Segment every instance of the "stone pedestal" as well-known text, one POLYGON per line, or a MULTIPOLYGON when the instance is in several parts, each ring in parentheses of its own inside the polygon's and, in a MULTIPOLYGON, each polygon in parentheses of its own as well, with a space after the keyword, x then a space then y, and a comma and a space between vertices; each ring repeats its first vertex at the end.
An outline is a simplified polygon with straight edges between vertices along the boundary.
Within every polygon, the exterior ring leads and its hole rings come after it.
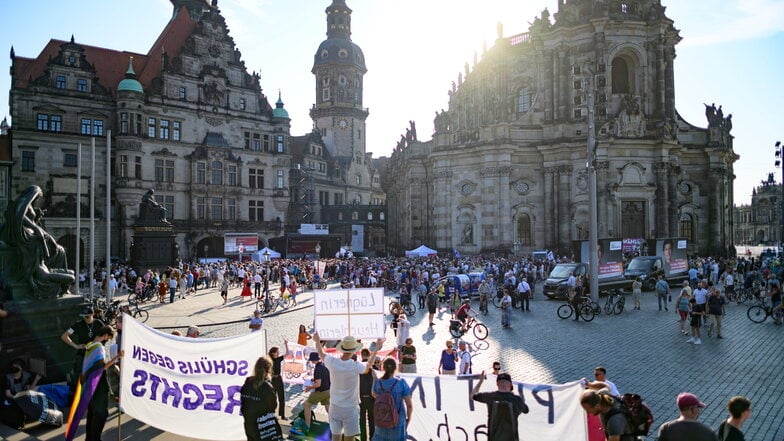
POLYGON ((0 369, 6 369, 12 359, 19 358, 28 359, 35 358, 45 360, 46 374, 41 384, 64 381, 73 364, 76 351, 61 341, 60 337, 72 324, 80 319, 79 315, 84 299, 80 296, 68 296, 44 301, 38 300, 13 300, 4 302, 3 306, 9 316, 0 320, 0 339, 2 345, 0 369))
POLYGON ((133 243, 131 247, 131 256, 132 264, 140 275, 148 269, 152 269, 160 271, 166 270, 171 266, 175 266, 179 257, 179 250, 175 240, 175 235, 172 224, 162 222, 154 224, 140 224, 134 225, 134 230, 133 243))

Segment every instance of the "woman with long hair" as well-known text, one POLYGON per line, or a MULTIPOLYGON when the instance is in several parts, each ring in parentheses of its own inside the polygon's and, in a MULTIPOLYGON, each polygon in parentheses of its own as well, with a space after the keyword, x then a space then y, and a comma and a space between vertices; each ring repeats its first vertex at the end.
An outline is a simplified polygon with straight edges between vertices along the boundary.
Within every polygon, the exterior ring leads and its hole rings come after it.
POLYGON ((246 436, 249 441, 277 441, 282 440, 282 431, 275 414, 278 399, 274 388, 270 381, 270 376, 273 366, 273 362, 268 356, 261 356, 255 364, 253 376, 247 378, 241 389, 241 411, 243 415, 246 436))
POLYGON ((288 353, 288 343, 284 339, 285 353, 281 355, 279 347, 275 346, 269 349, 268 354, 273 363, 272 372, 271 383, 277 395, 278 403, 278 413, 281 420, 286 420, 285 413, 285 404, 284 387, 281 374, 282 374, 282 363, 285 357, 288 353))
POLYGON ((413 412, 411 396, 411 389, 404 379, 395 376, 397 366, 397 362, 392 358, 386 358, 383 362, 384 375, 373 384, 372 394, 375 397, 382 393, 391 393, 393 399, 398 411, 398 422, 396 426, 389 428, 379 426, 379 415, 375 415, 375 427, 372 441, 398 441, 407 439, 407 427, 413 412))
POLYGON ((297 344, 304 346, 307 345, 307 341, 313 338, 312 337, 308 332, 304 324, 300 324, 299 327, 297 344))

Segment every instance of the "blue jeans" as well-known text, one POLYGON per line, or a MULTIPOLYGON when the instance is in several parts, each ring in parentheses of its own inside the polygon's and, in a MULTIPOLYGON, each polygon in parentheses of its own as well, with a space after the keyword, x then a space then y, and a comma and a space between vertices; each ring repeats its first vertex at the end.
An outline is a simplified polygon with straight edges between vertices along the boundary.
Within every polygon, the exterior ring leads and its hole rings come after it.
POLYGON ((664 309, 667 309, 667 305, 668 303, 667 298, 668 294, 664 293, 657 293, 658 301, 658 305, 660 312, 662 309, 662 304, 664 305, 664 309))
POLYGON ((176 295, 176 288, 170 288, 170 303, 173 303, 175 299, 176 295))

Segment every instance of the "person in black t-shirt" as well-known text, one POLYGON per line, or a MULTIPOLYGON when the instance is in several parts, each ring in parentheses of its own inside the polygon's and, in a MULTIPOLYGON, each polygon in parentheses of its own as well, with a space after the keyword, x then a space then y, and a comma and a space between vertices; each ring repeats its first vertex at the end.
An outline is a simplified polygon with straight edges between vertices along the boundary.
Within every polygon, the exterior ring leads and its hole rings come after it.
POLYGON ((494 392, 478 392, 486 376, 484 370, 472 392, 472 397, 474 401, 486 403, 488 410, 488 421, 487 425, 488 439, 496 441, 519 441, 518 430, 518 418, 521 413, 528 413, 529 409, 522 396, 513 393, 513 385, 511 377, 508 373, 497 374, 496 382, 498 390, 494 392))
POLYGON ((76 388, 76 383, 80 374, 81 374, 86 345, 92 341, 104 324, 101 320, 94 318, 94 310, 90 307, 86 307, 80 314, 81 319, 70 326, 61 336, 61 340, 66 344, 76 350, 74 362, 68 384, 70 386, 69 403, 70 403, 76 388))
MULTIPOLYGON (((359 375, 360 399, 360 440, 365 441, 373 438, 375 430, 374 407, 375 399, 372 394, 372 390, 376 375, 372 370, 368 370, 364 373, 359 375)), ((369 359, 370 355, 370 349, 364 348, 361 352, 362 361, 366 363, 369 359)))
POLYGON ((746 397, 740 396, 733 396, 726 405, 731 417, 721 423, 717 431, 717 436, 720 441, 745 441, 745 437, 740 429, 745 421, 751 416, 751 403, 746 397))
POLYGON ((269 349, 268 354, 273 363, 270 381, 277 395, 278 403, 278 413, 281 420, 286 420, 285 413, 285 396, 284 387, 281 374, 282 374, 282 363, 287 353, 288 355, 288 345, 286 340, 284 340, 285 353, 281 355, 279 348, 275 346, 269 349))

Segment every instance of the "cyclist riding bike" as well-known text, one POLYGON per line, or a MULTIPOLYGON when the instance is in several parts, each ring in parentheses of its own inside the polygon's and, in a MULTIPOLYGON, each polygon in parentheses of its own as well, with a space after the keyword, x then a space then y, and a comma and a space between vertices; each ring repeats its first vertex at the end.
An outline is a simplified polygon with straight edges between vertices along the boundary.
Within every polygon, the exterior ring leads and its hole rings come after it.
POLYGON ((461 329, 465 331, 467 329, 467 325, 469 314, 472 310, 475 314, 475 311, 471 307, 470 303, 470 299, 465 299, 461 305, 456 312, 456 319, 461 321, 461 329))

